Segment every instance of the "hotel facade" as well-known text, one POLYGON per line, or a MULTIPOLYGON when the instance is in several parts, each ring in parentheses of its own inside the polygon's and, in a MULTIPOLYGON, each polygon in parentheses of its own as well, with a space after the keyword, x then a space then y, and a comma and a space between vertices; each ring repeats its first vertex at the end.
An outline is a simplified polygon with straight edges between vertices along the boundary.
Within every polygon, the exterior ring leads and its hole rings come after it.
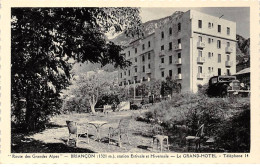
POLYGON ((182 92, 188 91, 196 93, 198 90, 198 86, 208 83, 210 77, 220 75, 231 75, 236 73, 236 23, 231 21, 192 10, 188 10, 179 17, 171 19, 161 26, 156 28, 155 32, 141 39, 138 39, 130 43, 122 52, 126 59, 132 62, 132 65, 118 72, 118 80, 120 86, 136 84, 143 82, 148 82, 155 79, 158 80, 165 80, 167 76, 177 80, 179 86, 182 92))

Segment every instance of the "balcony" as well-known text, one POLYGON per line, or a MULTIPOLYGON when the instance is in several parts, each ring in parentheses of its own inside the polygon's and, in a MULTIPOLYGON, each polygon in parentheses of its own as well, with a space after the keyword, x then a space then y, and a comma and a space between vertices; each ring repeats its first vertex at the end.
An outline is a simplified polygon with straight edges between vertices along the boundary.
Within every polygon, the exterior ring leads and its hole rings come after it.
POLYGON ((205 57, 201 56, 203 57, 199 56, 197 59, 197 63, 204 63, 205 61, 205 57))
POLYGON ((138 73, 137 72, 133 72, 133 76, 138 76, 138 73))
POLYGON ((226 47, 226 53, 232 53, 233 52, 233 48, 231 47, 226 47))
POLYGON ((202 79, 205 78, 205 74, 203 73, 198 73, 197 76, 198 79, 202 79))
POLYGON ((182 75, 180 74, 176 74, 174 78, 178 80, 181 80, 182 79, 182 75))
POLYGON ((151 73, 151 69, 146 69, 146 73, 149 73, 147 74, 151 73))
POLYGON ((182 64, 181 59, 182 58, 177 58, 179 59, 175 61, 175 65, 181 65, 182 64))
POLYGON ((180 42, 178 45, 174 46, 174 50, 177 51, 182 49, 181 44, 180 42))
POLYGON ((233 64, 233 62, 231 61, 226 61, 225 64, 226 67, 231 67, 233 64))
POLYGON ((164 69, 165 68, 165 64, 164 63, 160 63, 159 66, 160 69, 164 69))
POLYGON ((205 42, 198 42, 197 47, 198 48, 202 49, 205 48, 205 42))
POLYGON ((163 50, 159 52, 159 57, 161 57, 165 55, 165 51, 163 50))

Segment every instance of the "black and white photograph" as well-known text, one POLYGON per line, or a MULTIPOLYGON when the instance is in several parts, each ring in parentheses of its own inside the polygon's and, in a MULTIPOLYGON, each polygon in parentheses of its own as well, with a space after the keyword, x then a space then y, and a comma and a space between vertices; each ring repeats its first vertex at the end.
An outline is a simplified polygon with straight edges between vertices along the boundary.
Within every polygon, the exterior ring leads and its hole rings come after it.
POLYGON ((251 147, 251 122, 250 97, 251 93, 250 74, 250 7, 117 7, 11 7, 11 14, 11 111, 10 115, 11 125, 11 153, 151 153, 155 155, 159 153, 250 153, 251 147))

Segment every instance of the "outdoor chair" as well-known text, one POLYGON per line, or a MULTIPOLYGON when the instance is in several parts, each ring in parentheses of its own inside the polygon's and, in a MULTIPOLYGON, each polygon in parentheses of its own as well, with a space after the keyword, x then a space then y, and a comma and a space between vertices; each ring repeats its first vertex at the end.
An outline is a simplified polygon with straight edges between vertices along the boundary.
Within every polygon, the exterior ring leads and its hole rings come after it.
POLYGON ((67 145, 69 145, 69 141, 71 140, 75 140, 75 144, 77 148, 77 146, 78 142, 83 141, 78 139, 83 135, 86 135, 87 139, 87 143, 89 143, 89 139, 88 135, 89 136, 87 128, 86 130, 87 126, 88 125, 84 125, 84 127, 77 125, 77 122, 71 121, 66 121, 67 126, 69 131, 69 136, 67 141, 67 145))
POLYGON ((198 129, 195 136, 187 136, 186 139, 186 144, 188 152, 191 145, 192 142, 195 143, 195 151, 199 151, 198 150, 200 151, 200 147, 201 139, 203 138, 204 134, 204 124, 202 124, 198 129))
POLYGON ((157 150, 158 148, 158 144, 160 144, 160 150, 162 153, 163 147, 163 143, 165 139, 166 141, 167 150, 169 150, 168 136, 164 135, 163 133, 163 129, 162 127, 158 125, 154 125, 153 127, 153 131, 154 137, 153 135, 152 149, 153 147, 155 139, 157 142, 157 150))
POLYGON ((128 134, 129 130, 129 126, 131 119, 131 117, 127 118, 124 118, 119 121, 119 124, 117 128, 109 127, 108 142, 108 144, 111 144, 111 139, 116 136, 118 136, 118 145, 119 147, 123 146, 121 144, 122 136, 125 135, 127 139, 129 144, 131 145, 131 143, 130 143, 128 134))

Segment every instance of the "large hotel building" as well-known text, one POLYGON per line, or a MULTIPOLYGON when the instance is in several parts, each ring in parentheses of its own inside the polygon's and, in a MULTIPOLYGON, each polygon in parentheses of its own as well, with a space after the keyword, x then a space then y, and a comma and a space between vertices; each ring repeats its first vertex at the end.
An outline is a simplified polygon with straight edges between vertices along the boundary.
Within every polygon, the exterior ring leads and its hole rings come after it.
POLYGON ((131 66, 119 71, 119 85, 121 86, 135 83, 148 82, 153 79, 160 80, 164 80, 168 76, 177 80, 182 92, 185 91, 198 92, 198 85, 202 85, 208 82, 210 76, 225 75, 233 75, 236 71, 236 23, 225 19, 198 12, 199 11, 189 10, 179 17, 170 20, 165 24, 156 28, 154 33, 130 43, 122 52, 126 59, 132 62, 131 66))

